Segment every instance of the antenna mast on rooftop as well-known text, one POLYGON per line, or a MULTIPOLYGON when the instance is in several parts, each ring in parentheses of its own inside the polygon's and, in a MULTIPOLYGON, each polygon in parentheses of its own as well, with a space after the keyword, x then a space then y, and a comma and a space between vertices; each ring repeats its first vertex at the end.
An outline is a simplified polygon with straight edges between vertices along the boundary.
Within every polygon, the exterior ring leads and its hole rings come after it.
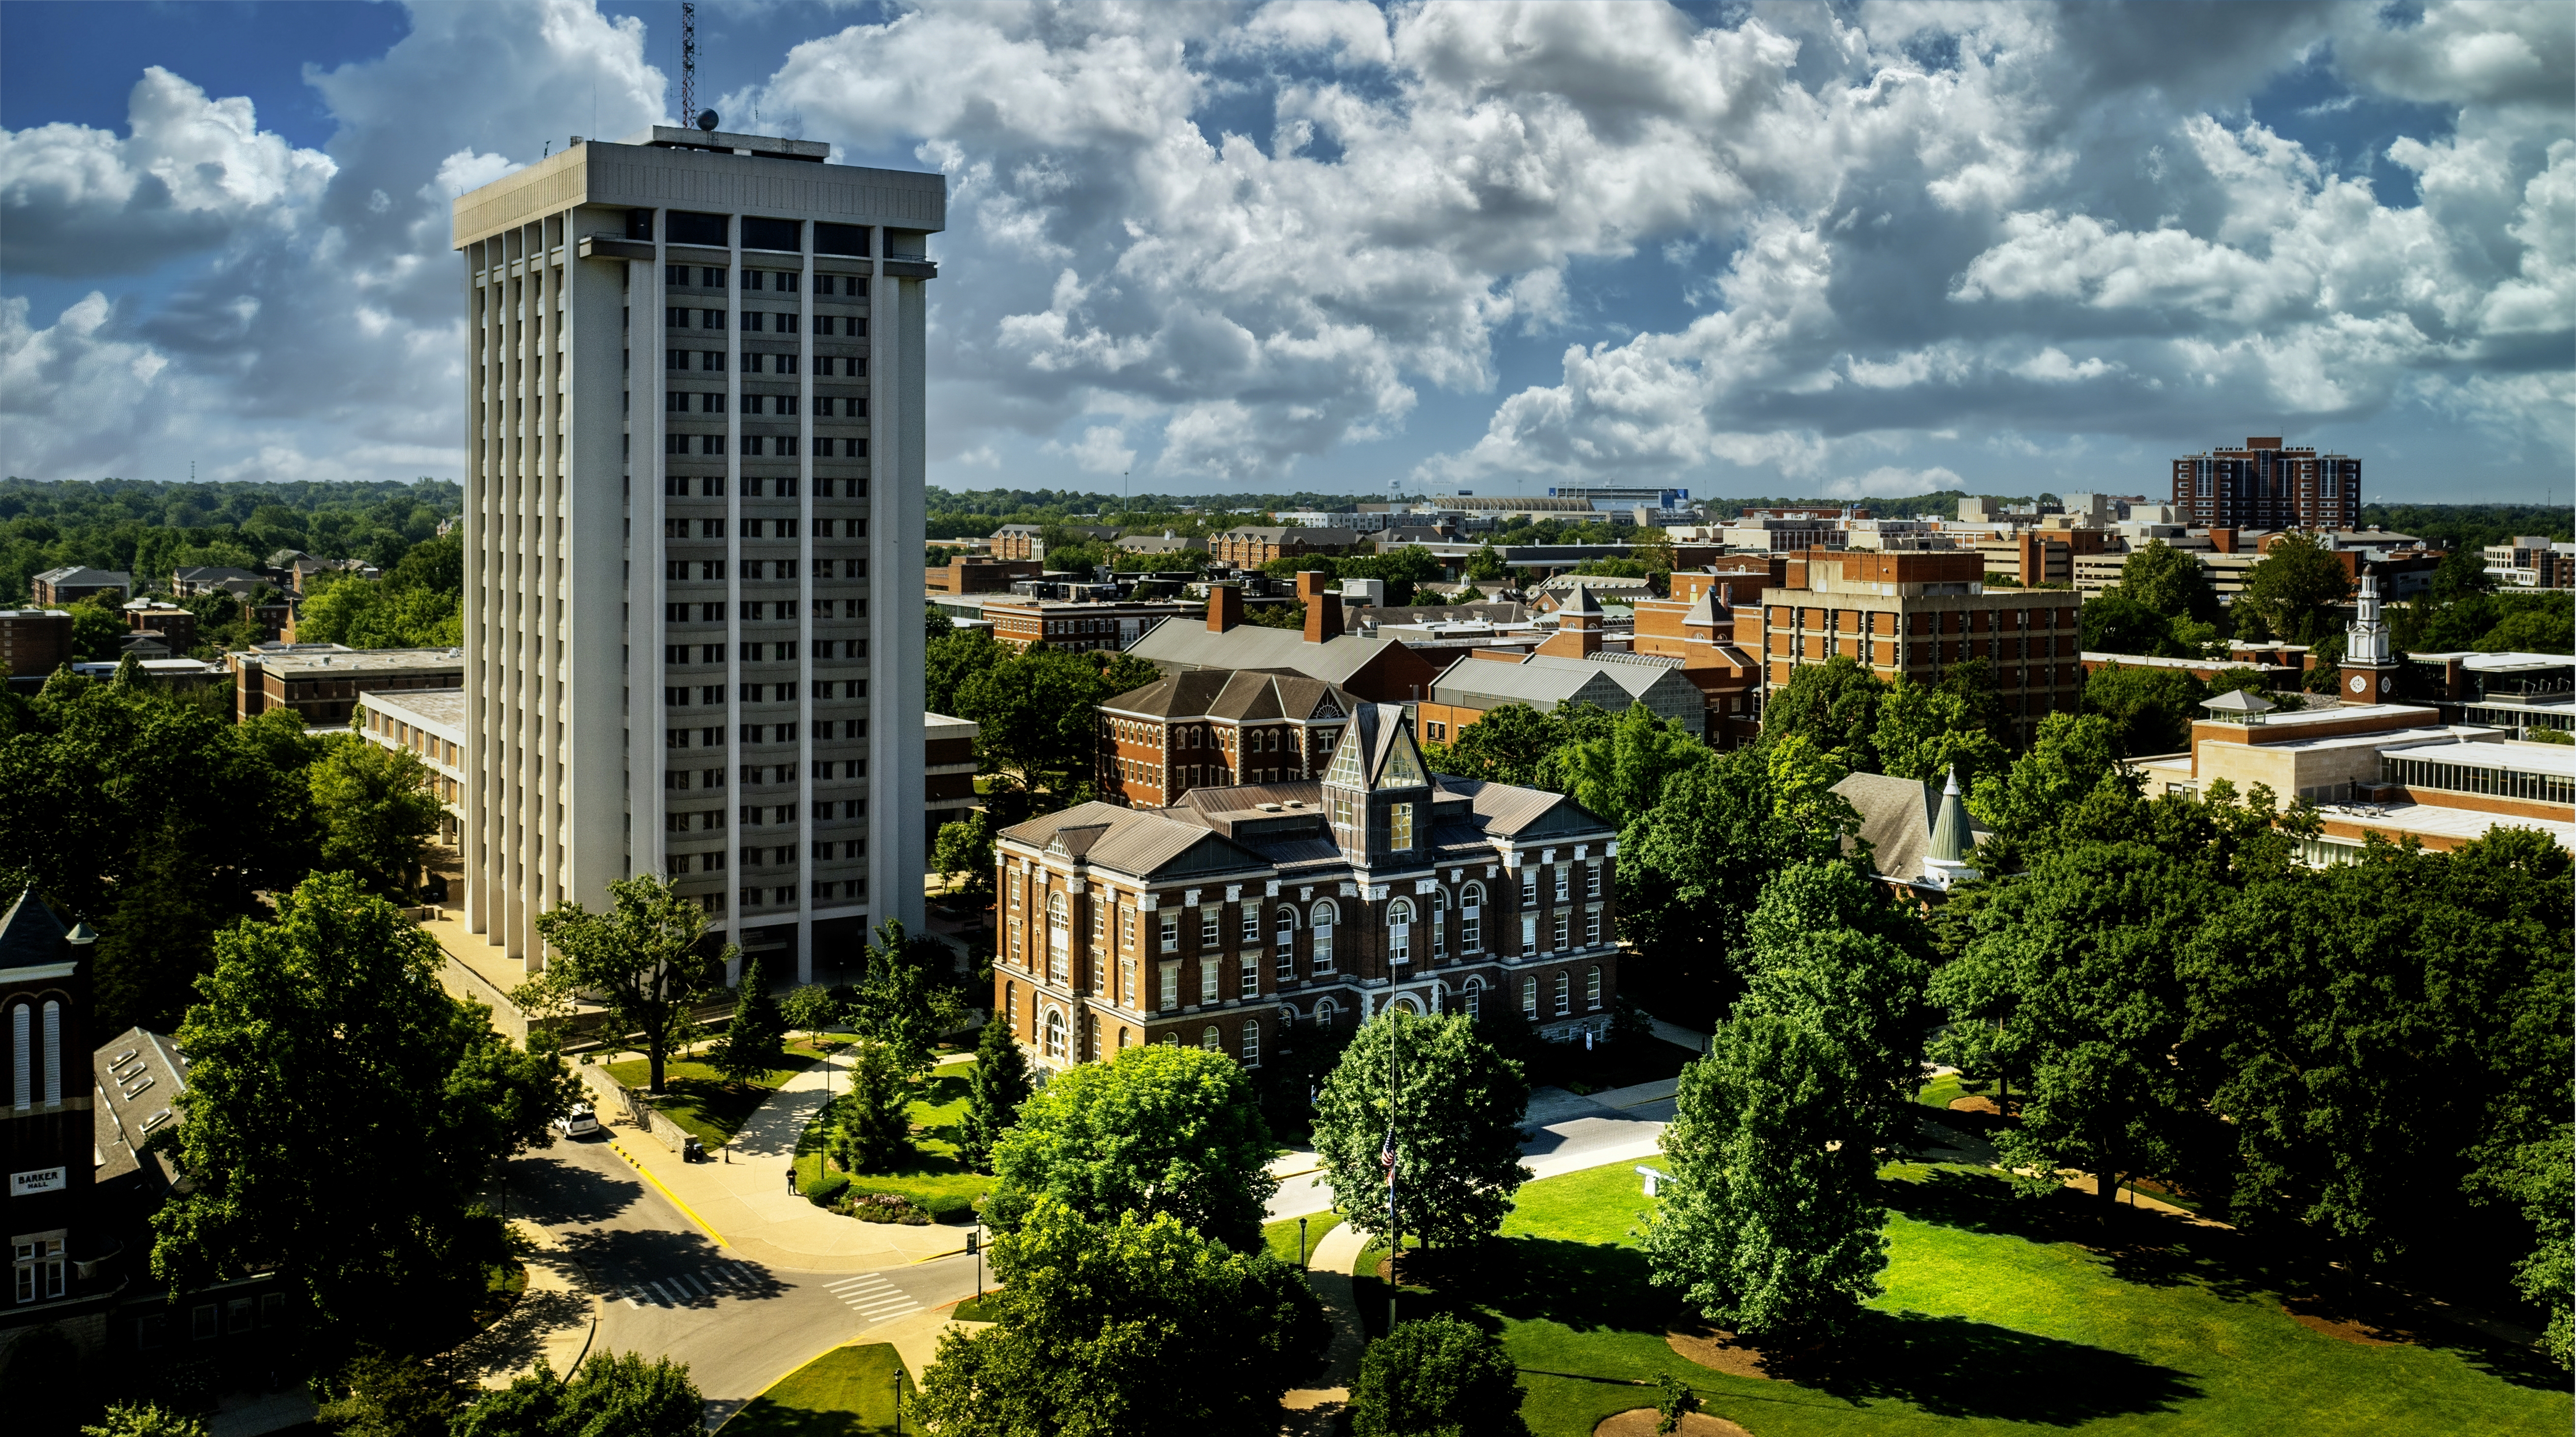
POLYGON ((694 0, 683 0, 681 7, 681 62, 680 115, 684 126, 695 123, 696 111, 694 96, 695 45, 694 0))

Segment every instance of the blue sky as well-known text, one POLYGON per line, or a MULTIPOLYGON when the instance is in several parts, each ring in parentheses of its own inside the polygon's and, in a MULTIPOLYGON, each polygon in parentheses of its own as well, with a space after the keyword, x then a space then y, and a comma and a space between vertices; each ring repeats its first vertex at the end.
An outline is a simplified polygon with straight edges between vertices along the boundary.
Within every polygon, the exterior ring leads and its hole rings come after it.
MULTIPOLYGON (((2370 495, 2429 500, 2569 498, 2576 432, 2576 5, 1402 5, 736 5, 701 5, 699 95, 728 125, 832 141, 842 162, 945 170, 952 203, 932 317, 933 483, 1149 490, 1528 491, 1570 481, 1656 482, 1715 496, 2155 488, 2171 454, 2273 432, 2363 456, 2370 495)), ((33 477, 407 477, 458 471, 461 343, 445 201, 581 133, 613 136, 677 115, 677 5, 57 4, 0 5, 0 463, 33 477)))

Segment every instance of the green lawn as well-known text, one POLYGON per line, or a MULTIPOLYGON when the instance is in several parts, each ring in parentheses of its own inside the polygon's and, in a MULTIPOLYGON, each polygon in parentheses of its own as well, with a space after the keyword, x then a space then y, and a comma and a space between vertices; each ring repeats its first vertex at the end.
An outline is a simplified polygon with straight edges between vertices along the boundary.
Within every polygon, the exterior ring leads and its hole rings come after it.
MULTIPOLYGON (((1404 1317, 1457 1309, 1502 1332, 1528 1389, 1524 1412, 1537 1437, 1585 1437, 1603 1416, 1650 1402, 1644 1383, 1660 1369, 1689 1377, 1709 1410, 1761 1434, 2034 1434, 2083 1425, 2089 1433, 2320 1434, 2375 1432, 2565 1434, 2576 1419, 2563 1374, 2465 1329, 2446 1329, 2440 1346, 2363 1347, 2308 1330, 2285 1315, 2263 1249, 2229 1234, 2123 1213, 2108 1236, 2074 1194, 2036 1203, 2014 1199, 1992 1175, 1962 1167, 1893 1166, 1883 1175, 1890 1208, 1888 1292, 1870 1306, 1836 1370, 1803 1384, 1732 1377, 1683 1362, 1661 1336, 1691 1319, 1649 1283, 1631 1232, 1651 1216, 1639 1179, 1625 1164, 1528 1184, 1499 1245, 1407 1290, 1404 1317)), ((1372 1277, 1359 1278, 1358 1308, 1373 1327, 1384 1318, 1385 1288, 1372 1277)))
POLYGON ((1955 1072, 1933 1078, 1917 1091, 1915 1101, 1927 1106, 1946 1110, 1950 1102, 1962 1097, 1984 1093, 1992 1086, 1986 1082, 1966 1083, 1955 1072))
MULTIPOLYGON (((1266 1224, 1263 1230, 1269 1253, 1280 1261, 1295 1264, 1299 1259, 1299 1218, 1289 1218, 1266 1224)), ((1308 1216, 1305 1249, 1309 1259, 1315 1246, 1321 1242, 1325 1235, 1341 1224, 1338 1213, 1326 1212, 1308 1216)))
MULTIPOLYGON (((731 1084, 703 1062, 676 1058, 665 1064, 665 1093, 651 1102, 681 1127, 711 1148, 728 1143, 749 1115, 779 1087, 815 1062, 815 1052, 801 1043, 793 1043, 782 1056, 783 1066, 750 1083, 731 1084)), ((640 1058, 605 1065, 608 1075, 623 1085, 642 1093, 650 1076, 647 1061, 640 1058)))
MULTIPOLYGON (((911 1105, 911 1119, 916 1129, 913 1160, 887 1173, 852 1174, 852 1190, 899 1194, 945 1220, 963 1220, 991 1188, 992 1178, 968 1170, 958 1161, 956 1139, 967 1106, 972 1063, 944 1065, 923 1081, 921 1094, 911 1105)), ((824 1124, 820 1117, 799 1137, 796 1164, 800 1189, 819 1179, 825 1171, 824 1124)))
POLYGON ((914 1387, 893 1346, 883 1343, 838 1347, 783 1379, 744 1407, 718 1429, 729 1437, 874 1437, 895 1431, 895 1389, 898 1381, 908 1394, 914 1387))

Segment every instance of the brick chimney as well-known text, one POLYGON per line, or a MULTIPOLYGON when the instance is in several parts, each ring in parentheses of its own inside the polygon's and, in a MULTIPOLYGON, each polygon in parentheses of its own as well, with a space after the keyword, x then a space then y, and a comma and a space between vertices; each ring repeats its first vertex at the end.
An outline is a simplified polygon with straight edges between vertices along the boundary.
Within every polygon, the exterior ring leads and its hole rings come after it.
POLYGON ((1207 629, 1212 632, 1225 633, 1243 622, 1243 599, 1241 587, 1231 584, 1211 584, 1208 590, 1209 598, 1206 619, 1207 629))
MULTIPOLYGON (((1321 592, 1318 584, 1317 591, 1306 597, 1304 641, 1310 643, 1325 643, 1343 634, 1341 602, 1338 594, 1321 592)), ((1307 589, 1306 574, 1300 573, 1301 595, 1307 589)))
POLYGON ((1300 570, 1295 573, 1295 595, 1302 602, 1311 603, 1314 598, 1325 593, 1333 580, 1333 575, 1322 571, 1300 570))

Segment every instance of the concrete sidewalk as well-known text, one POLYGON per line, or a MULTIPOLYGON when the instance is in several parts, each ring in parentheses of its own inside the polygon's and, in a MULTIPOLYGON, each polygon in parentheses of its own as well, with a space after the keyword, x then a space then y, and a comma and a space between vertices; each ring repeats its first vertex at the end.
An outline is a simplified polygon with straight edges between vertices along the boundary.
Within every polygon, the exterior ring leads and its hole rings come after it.
POLYGON ((1286 1410, 1281 1432, 1299 1437, 1319 1437, 1332 1432, 1358 1378, 1365 1339, 1355 1300, 1352 1278, 1369 1236, 1350 1225, 1342 1223, 1318 1241, 1309 1261, 1308 1283, 1323 1306, 1333 1332, 1324 1370, 1311 1388, 1293 1389, 1282 1396, 1282 1405, 1286 1410))
POLYGON ((797 1139, 827 1100, 826 1085, 836 1092, 846 1088, 847 1076, 827 1061, 795 1075, 749 1117, 732 1142, 710 1153, 708 1163, 687 1164, 620 1118, 611 1133, 614 1149, 670 1198, 715 1241, 745 1259, 792 1270, 847 1272, 898 1266, 963 1250, 967 1228, 942 1224, 923 1226, 869 1223, 830 1213, 789 1190, 787 1180, 797 1139))
MULTIPOLYGON (((1534 1091, 1522 1124, 1531 1133, 1523 1144, 1524 1162, 1538 1179, 1612 1164, 1648 1161, 1658 1153, 1661 1134, 1673 1111, 1677 1077, 1581 1096, 1553 1086, 1534 1091)), ((1313 1152, 1301 1150, 1274 1161, 1269 1170, 1283 1181, 1266 1208, 1266 1220, 1274 1221, 1328 1211, 1333 1207, 1334 1193, 1313 1152)))

